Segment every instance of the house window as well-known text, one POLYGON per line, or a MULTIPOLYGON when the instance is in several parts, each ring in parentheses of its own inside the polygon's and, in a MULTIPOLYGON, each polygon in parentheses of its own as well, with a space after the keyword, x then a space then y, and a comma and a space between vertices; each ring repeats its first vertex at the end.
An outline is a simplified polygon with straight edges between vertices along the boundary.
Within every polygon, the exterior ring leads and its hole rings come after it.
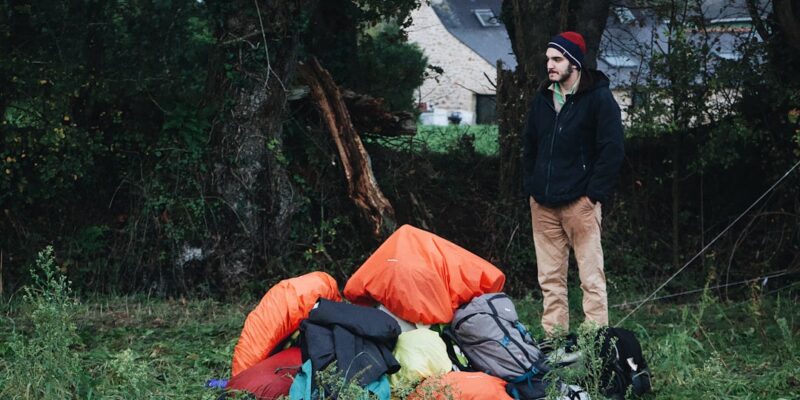
POLYGON ((501 25, 498 17, 494 13, 491 9, 477 9, 472 11, 483 27, 498 27, 501 25))
POLYGON ((611 66, 617 68, 630 68, 635 67, 639 65, 639 63, 634 56, 627 55, 623 54, 613 53, 600 55, 602 59, 611 66))
POLYGON ((742 53, 735 50, 731 48, 719 48, 711 50, 711 53, 724 60, 737 61, 742 59, 742 53))
POLYGON ((622 6, 614 8, 614 12, 618 21, 621 23, 626 24, 633 22, 635 20, 635 16, 629 8, 622 6))
POLYGON ((476 124, 492 124, 496 123, 496 95, 490 95, 476 94, 476 124))
POLYGON ((649 92, 639 89, 634 88, 631 94, 631 109, 640 109, 648 104, 650 100, 650 96, 649 92))

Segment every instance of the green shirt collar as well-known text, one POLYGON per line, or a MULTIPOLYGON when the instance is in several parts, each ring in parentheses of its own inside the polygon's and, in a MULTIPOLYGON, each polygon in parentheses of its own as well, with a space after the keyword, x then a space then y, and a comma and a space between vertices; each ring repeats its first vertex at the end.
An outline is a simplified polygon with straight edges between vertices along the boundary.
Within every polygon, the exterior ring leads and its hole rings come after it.
POLYGON ((580 71, 578 71, 578 78, 574 84, 570 89, 566 91, 566 94, 562 96, 561 87, 558 82, 554 82, 547 88, 554 93, 554 100, 558 102, 559 108, 566 102, 566 95, 573 95, 578 87, 580 82, 580 71))

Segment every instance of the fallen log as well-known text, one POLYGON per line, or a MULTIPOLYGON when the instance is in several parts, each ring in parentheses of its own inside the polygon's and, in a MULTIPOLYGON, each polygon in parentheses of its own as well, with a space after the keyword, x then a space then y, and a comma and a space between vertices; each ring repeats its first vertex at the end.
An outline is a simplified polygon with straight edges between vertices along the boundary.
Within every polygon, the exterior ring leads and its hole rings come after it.
POLYGON ((379 187, 373 173, 369 156, 351 120, 350 114, 340 91, 328 71, 324 69, 316 59, 312 58, 308 63, 300 65, 300 75, 309 88, 310 95, 318 107, 338 152, 347 182, 348 195, 359 209, 362 215, 371 227, 373 236, 378 240, 389 236, 396 228, 394 209, 379 187))
MULTIPOLYGON (((413 136, 417 132, 415 115, 411 112, 401 111, 390 112, 386 108, 383 99, 374 97, 347 89, 340 88, 341 96, 350 114, 351 121, 357 132, 364 134, 392 137, 405 136, 413 136)), ((311 89, 307 86, 299 86, 291 89, 286 97, 291 101, 303 99, 309 96, 311 89)))
POLYGON ((365 134, 369 134, 394 137, 399 136, 411 136, 416 134, 416 119, 412 112, 392 112, 386 111, 383 99, 377 98, 364 94, 357 93, 346 89, 342 91, 342 96, 351 115, 353 124, 358 132, 365 134))

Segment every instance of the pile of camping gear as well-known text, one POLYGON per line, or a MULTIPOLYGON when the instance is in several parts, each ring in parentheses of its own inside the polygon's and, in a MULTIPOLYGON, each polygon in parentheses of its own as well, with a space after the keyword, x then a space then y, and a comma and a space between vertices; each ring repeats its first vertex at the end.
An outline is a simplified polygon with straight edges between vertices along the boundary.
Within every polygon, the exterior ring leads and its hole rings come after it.
MULTIPOLYGON (((380 400, 391 400, 393 388, 406 387, 407 399, 539 399, 554 393, 564 399, 589 399, 588 395, 578 386, 551 382, 547 372, 563 363, 553 363, 520 322, 511 299, 502 292, 506 277, 498 268, 466 250, 434 234, 406 225, 388 238, 350 278, 343 291, 344 303, 334 279, 324 272, 314 272, 279 282, 266 293, 258 305, 247 317, 233 356, 232 377, 225 387, 226 393, 246 393, 258 399, 276 399, 284 395, 293 400, 352 399, 342 390, 349 385, 357 385, 360 391, 380 400), (317 379, 328 371, 337 379, 317 379)), ((638 343, 628 330, 611 328, 603 331, 604 381, 607 395, 621 397, 628 393, 642 393, 649 390, 649 374, 638 343)))

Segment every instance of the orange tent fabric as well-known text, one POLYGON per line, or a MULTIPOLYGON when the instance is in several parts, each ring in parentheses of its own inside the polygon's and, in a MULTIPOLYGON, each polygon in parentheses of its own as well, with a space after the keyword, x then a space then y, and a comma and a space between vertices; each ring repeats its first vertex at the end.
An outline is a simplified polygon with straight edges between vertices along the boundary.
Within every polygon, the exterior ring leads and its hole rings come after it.
POLYGON ((335 301, 341 301, 336 280, 325 272, 313 272, 299 277, 283 280, 271 288, 263 297, 258 305, 247 317, 238 342, 235 348, 232 363, 232 377, 265 359, 272 350, 284 339, 298 329, 301 321, 307 317, 310 311, 319 298, 324 298, 335 301))
POLYGON ((454 310, 460 305, 481 294, 502 291, 505 280, 504 274, 497 268, 485 260, 457 245, 429 232, 404 224, 386 240, 349 279, 344 290, 345 297, 355 304, 369 305, 377 302, 382 304, 395 315, 407 321, 427 324, 448 323, 452 320, 454 310))
POLYGON ((505 390, 507 382, 499 378, 480 372, 450 372, 439 377, 429 378, 422 382, 408 398, 412 400, 431 398, 438 400, 452 399, 467 400, 512 400, 505 390))

